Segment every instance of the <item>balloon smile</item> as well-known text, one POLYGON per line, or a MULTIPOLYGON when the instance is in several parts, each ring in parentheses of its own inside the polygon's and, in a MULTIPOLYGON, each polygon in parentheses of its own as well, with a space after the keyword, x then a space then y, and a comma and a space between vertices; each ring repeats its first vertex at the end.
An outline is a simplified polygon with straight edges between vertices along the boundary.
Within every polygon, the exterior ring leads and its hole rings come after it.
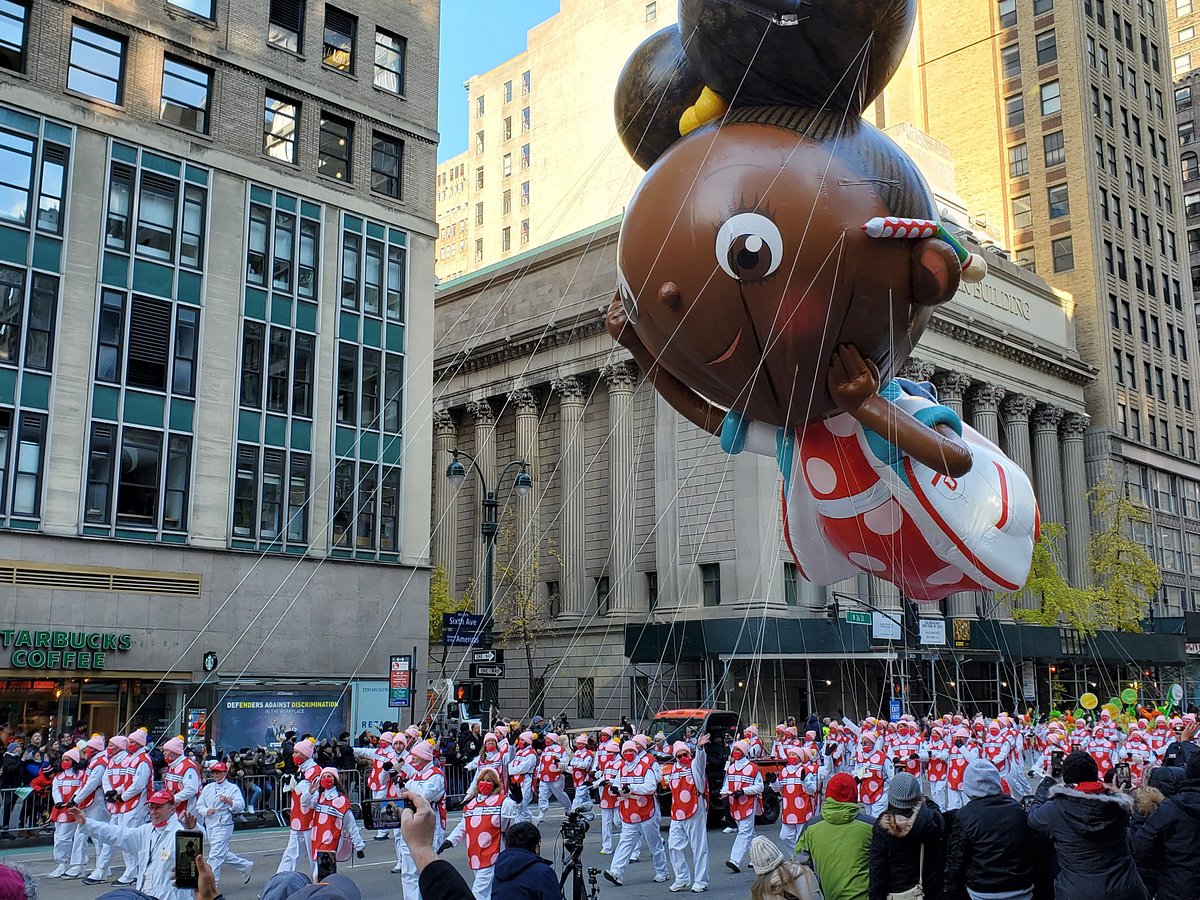
POLYGON ((712 366, 728 361, 735 353, 740 343, 743 331, 740 329, 730 345, 725 352, 715 359, 706 364, 712 366))

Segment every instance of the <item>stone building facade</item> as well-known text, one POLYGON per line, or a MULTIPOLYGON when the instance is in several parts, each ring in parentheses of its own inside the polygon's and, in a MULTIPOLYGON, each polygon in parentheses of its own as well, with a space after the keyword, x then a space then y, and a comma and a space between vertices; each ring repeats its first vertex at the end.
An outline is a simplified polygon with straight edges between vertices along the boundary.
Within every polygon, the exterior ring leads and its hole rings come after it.
POLYGON ((48 0, 17 0, 0 10, 0 419, 0 608, 11 634, 0 667, 0 719, 30 726, 106 731, 146 725, 156 739, 207 719, 219 741, 242 747, 262 737, 222 731, 224 704, 248 689, 273 694, 312 691, 340 703, 351 680, 385 676, 388 653, 411 653, 426 642, 431 359, 438 12, 437 2, 267 3, 242 5, 225 0, 80 5, 48 0), (104 632, 124 634, 120 652, 84 653, 71 642, 104 632))

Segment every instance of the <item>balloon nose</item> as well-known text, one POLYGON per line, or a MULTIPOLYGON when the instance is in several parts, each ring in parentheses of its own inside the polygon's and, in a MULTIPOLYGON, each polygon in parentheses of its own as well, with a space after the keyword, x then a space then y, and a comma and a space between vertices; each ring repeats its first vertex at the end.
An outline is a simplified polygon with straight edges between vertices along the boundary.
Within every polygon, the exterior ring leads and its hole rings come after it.
POLYGON ((678 309, 682 301, 681 295, 675 282, 664 282, 659 289, 659 299, 663 304, 672 309, 678 309))

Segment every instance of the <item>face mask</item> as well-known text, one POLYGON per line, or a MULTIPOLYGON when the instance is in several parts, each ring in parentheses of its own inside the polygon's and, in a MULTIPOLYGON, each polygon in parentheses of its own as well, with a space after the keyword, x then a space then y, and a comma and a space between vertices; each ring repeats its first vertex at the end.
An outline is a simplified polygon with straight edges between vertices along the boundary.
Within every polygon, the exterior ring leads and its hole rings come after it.
POLYGON ((64 771, 69 771, 73 766, 72 760, 67 759, 62 759, 61 766, 64 771))
POLYGON ((298 766, 302 766, 306 760, 303 756, 298 755, 294 755, 293 760, 294 764, 298 766))
POLYGON ((319 782, 321 788, 327 790, 333 788, 335 783, 333 777, 327 776, 321 778, 319 782))
POLYGON ((691 764, 691 759, 690 755, 685 755, 678 756, 676 759, 679 764, 686 766, 691 764))
POLYGON ((636 757, 636 753, 632 751, 622 752, 622 758, 627 762, 633 762, 636 757))
POLYGON ((740 750, 736 750, 731 753, 731 759, 739 761, 744 758, 744 753, 740 750))
POLYGON ((479 782, 478 787, 478 792, 486 796, 492 794, 495 789, 495 785, 491 782, 479 782))

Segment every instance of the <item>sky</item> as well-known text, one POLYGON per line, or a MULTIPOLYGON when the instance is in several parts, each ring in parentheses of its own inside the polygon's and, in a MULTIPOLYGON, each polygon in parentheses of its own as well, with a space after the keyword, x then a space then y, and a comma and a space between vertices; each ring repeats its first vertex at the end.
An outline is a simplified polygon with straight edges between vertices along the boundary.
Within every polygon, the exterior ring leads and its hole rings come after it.
POLYGON ((503 3, 492 0, 441 0, 441 51, 439 81, 439 130, 442 138, 438 153, 439 163, 466 149, 468 134, 468 114, 465 91, 461 85, 472 76, 485 72, 526 49, 526 32, 559 11, 559 0, 509 0, 503 3))

